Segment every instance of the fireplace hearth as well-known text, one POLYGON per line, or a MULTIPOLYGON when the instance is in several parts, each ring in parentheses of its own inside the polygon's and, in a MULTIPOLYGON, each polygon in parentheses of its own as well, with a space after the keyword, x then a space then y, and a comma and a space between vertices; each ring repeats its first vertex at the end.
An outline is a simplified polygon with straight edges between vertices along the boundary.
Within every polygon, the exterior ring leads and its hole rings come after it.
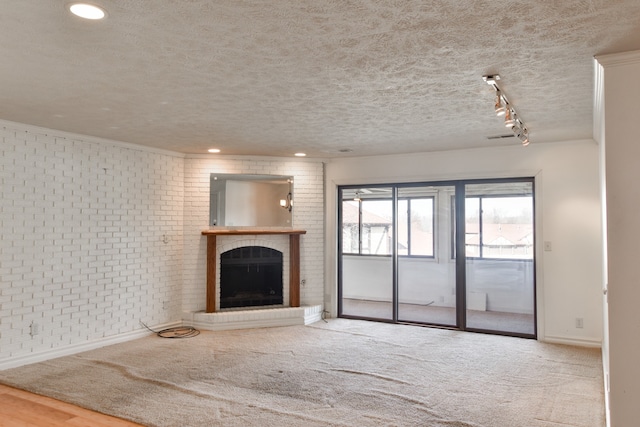
POLYGON ((246 246, 226 251, 220 255, 220 309, 229 308, 279 305, 283 305, 283 253, 277 250, 260 246, 246 246))

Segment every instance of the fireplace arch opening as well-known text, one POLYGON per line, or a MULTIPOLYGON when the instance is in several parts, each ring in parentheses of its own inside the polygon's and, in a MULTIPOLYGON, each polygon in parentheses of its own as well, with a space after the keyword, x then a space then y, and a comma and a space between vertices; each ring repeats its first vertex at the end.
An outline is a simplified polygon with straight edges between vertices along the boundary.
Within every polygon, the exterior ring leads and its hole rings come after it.
POLYGON ((220 256, 220 308, 253 307, 260 306, 283 305, 283 253, 277 250, 260 246, 244 246, 224 252, 220 256))

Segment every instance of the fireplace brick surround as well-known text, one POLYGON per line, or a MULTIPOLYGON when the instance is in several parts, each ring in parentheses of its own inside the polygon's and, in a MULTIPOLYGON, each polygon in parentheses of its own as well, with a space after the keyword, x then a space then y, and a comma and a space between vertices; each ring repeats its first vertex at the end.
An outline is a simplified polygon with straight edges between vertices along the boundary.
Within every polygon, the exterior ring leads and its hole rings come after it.
POLYGON ((205 330, 220 330, 309 324, 321 320, 325 302, 324 225, 324 164, 321 160, 290 158, 260 158, 240 156, 187 155, 184 168, 184 210, 180 214, 185 226, 179 230, 184 236, 183 269, 181 279, 181 318, 183 323, 205 330), (210 228, 210 173, 262 174, 294 176, 295 207, 292 212, 293 217, 289 228, 305 230, 305 234, 300 237, 300 278, 306 281, 300 285, 300 307, 286 307, 289 303, 289 235, 253 235, 239 236, 217 235, 218 251, 233 249, 238 246, 259 245, 275 248, 283 252, 283 307, 269 308, 223 309, 209 314, 206 310, 207 236, 200 233, 210 228))
POLYGON ((289 237, 289 254, 288 258, 289 272, 289 286, 288 290, 289 302, 289 307, 300 307, 300 235, 305 234, 306 230, 301 230, 285 228, 281 229, 259 229, 255 228, 243 229, 226 229, 212 228, 201 232, 207 237, 207 248, 206 313, 215 313, 219 299, 217 282, 219 278, 218 269, 219 261, 218 236, 248 236, 281 235, 289 237))
POLYGON ((305 230, 285 228, 281 229, 267 229, 245 228, 229 230, 216 227, 200 232, 207 238, 207 264, 206 281, 208 310, 183 313, 183 321, 197 328, 207 330, 219 330, 305 325, 320 321, 323 315, 323 305, 301 305, 300 298, 300 236, 306 234, 305 230), (289 275, 283 274, 283 307, 249 307, 242 309, 231 308, 220 311, 218 293, 220 254, 226 251, 243 246, 265 246, 283 252, 283 272, 289 271, 289 275))

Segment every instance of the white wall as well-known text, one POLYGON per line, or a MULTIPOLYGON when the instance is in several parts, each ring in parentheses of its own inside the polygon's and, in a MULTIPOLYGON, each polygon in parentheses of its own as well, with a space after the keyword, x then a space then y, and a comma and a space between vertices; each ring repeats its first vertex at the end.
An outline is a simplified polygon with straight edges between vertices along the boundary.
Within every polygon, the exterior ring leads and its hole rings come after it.
MULTIPOLYGON (((319 160, 296 160, 273 158, 211 156, 188 156, 185 160, 185 190, 184 265, 183 310, 188 313, 205 310, 206 304, 206 239, 200 232, 208 228, 210 173, 265 174, 294 176, 294 189, 293 228, 307 230, 300 240, 301 280, 305 280, 305 284, 300 288, 302 305, 318 305, 323 303, 324 283, 324 218, 323 203, 324 181, 324 164, 319 160)), ((282 236, 272 236, 276 240, 282 236)), ((267 239, 268 235, 260 238, 267 239)))
POLYGON ((23 363, 36 355, 74 347, 142 330, 141 321, 154 326, 179 319, 181 301, 184 161, 180 156, 149 151, 139 147, 6 122, 0 122, 0 197, 0 225, 2 233, 0 247, 0 364, 23 363), (31 323, 37 324, 38 335, 30 336, 31 323))
POLYGON ((335 316, 337 308, 336 234, 337 208, 337 185, 430 181, 440 180, 536 176, 536 228, 538 247, 537 262, 538 335, 543 340, 590 345, 599 345, 602 338, 601 267, 602 238, 598 167, 598 147, 594 141, 536 144, 532 133, 533 144, 525 148, 519 146, 405 155, 336 159, 326 165, 326 196, 327 282, 325 302, 335 316), (543 241, 551 241, 553 250, 549 253, 541 250, 543 241), (576 329, 575 318, 584 318, 584 328, 576 329))
POLYGON ((604 354, 605 374, 608 365, 610 381, 609 406, 611 427, 622 427, 637 425, 640 418, 640 371, 637 364, 640 359, 640 279, 638 275, 638 243, 640 239, 640 222, 638 218, 638 202, 640 198, 640 170, 638 162, 640 158, 640 138, 637 131, 640 114, 640 51, 610 55, 596 58, 604 67, 604 150, 606 197, 607 235, 608 313, 608 325, 609 339, 608 354, 604 354))

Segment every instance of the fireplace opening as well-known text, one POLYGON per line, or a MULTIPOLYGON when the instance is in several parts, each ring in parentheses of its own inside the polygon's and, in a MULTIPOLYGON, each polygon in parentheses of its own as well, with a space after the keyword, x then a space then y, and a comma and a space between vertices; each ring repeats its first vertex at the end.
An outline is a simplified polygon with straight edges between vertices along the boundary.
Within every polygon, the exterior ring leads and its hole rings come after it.
POLYGON ((269 248, 258 246, 247 246, 230 250, 221 254, 220 261, 220 308, 250 307, 254 306, 283 305, 283 256, 282 252, 269 248))

